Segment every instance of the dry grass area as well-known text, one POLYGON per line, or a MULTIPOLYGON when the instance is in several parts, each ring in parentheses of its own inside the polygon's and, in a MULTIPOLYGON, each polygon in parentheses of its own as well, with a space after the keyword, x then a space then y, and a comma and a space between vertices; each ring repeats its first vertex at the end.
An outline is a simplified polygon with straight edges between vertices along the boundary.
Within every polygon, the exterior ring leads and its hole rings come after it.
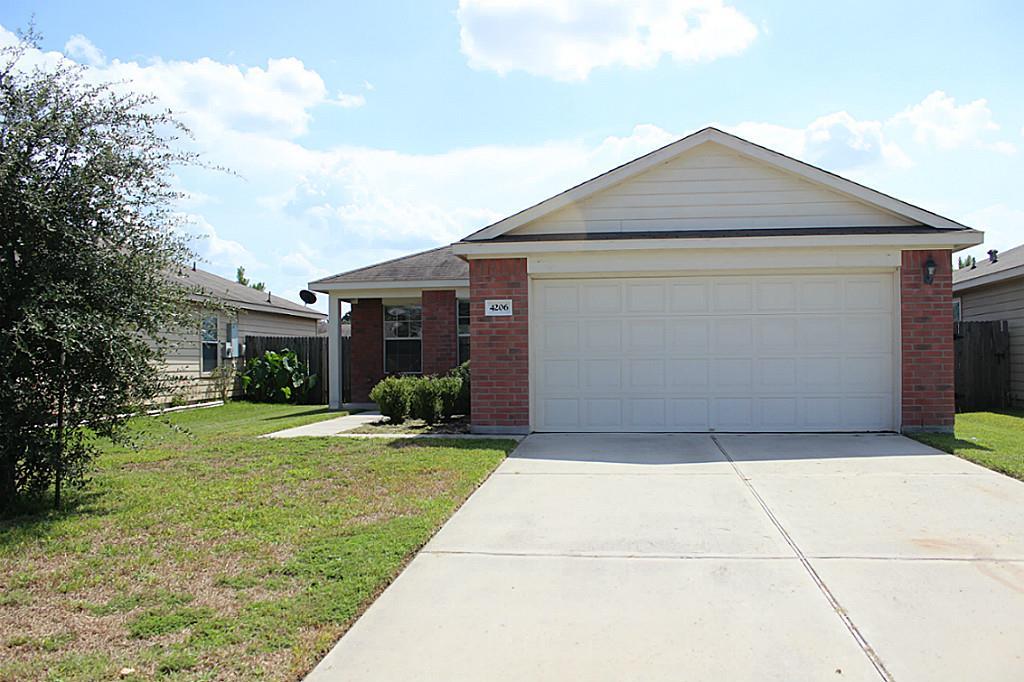
POLYGON ((278 440, 256 439, 258 435, 335 415, 307 407, 236 404, 137 421, 137 448, 107 447, 90 486, 60 512, 42 512, 0 522, 0 680, 294 680, 302 677, 436 529, 501 460, 514 443, 503 441, 428 441, 313 438, 278 440))

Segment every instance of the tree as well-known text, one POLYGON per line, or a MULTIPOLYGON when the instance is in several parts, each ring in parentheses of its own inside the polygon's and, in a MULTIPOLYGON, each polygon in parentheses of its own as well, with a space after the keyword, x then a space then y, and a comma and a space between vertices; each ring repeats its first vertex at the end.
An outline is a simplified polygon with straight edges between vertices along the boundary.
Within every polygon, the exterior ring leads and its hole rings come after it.
POLYGON ((171 185, 174 168, 199 163, 196 156, 177 147, 187 130, 151 98, 127 92, 124 84, 93 84, 84 68, 66 61, 46 68, 28 66, 25 55, 39 43, 32 29, 15 45, 0 50, 0 280, 2 284, 0 333, 0 512, 15 510, 16 502, 42 497, 53 486, 55 506, 59 506, 62 486, 83 484, 95 451, 95 434, 123 441, 127 416, 142 409, 168 381, 158 368, 169 342, 168 333, 193 322, 186 289, 175 276, 193 256, 182 233, 174 202, 181 196, 171 185))
POLYGON ((261 282, 251 283, 245 274, 245 270, 244 266, 238 266, 236 273, 236 281, 245 286, 249 286, 259 291, 265 291, 265 282, 261 282))
POLYGON ((958 268, 962 269, 974 267, 976 264, 976 259, 972 256, 968 256, 964 257, 958 257, 958 268))

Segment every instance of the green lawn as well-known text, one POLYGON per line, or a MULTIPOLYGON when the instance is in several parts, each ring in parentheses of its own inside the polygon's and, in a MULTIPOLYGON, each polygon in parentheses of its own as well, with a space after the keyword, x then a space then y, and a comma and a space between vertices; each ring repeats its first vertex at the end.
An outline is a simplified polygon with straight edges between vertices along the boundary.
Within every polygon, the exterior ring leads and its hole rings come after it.
POLYGON ((1024 480, 1024 411, 998 413, 980 412, 956 415, 955 434, 915 434, 916 439, 927 444, 1015 478, 1024 480))
POLYGON ((219 680, 225 679, 294 680, 305 674, 416 551, 515 445, 509 441, 429 441, 314 438, 280 440, 256 439, 256 435, 335 416, 307 406, 230 405, 137 420, 137 449, 107 446, 89 488, 72 499, 68 509, 0 522, 0 680, 117 680, 123 667, 137 670, 124 679, 219 680))

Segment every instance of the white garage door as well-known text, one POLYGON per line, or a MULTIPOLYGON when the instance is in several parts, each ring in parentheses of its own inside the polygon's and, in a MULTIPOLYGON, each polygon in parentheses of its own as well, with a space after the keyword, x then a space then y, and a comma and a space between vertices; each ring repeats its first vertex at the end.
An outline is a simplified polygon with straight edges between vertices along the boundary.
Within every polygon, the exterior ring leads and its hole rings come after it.
POLYGON ((800 431, 887 430, 894 429, 893 274, 852 274, 848 275, 742 276, 612 279, 534 280, 531 312, 534 430, 544 431, 800 431))

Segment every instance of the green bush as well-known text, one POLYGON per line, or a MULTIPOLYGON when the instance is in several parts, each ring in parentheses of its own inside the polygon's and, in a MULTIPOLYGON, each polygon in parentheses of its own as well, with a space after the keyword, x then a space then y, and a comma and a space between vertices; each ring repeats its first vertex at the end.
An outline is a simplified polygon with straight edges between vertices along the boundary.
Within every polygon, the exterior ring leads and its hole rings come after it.
POLYGON ((471 406, 470 361, 467 361, 450 371, 449 376, 460 378, 460 383, 458 399, 453 409, 453 413, 469 416, 471 411, 471 406))
POLYGON ((387 417, 391 423, 398 424, 404 422, 409 415, 412 389, 412 382, 418 380, 411 377, 405 377, 389 376, 379 382, 371 391, 369 396, 379 407, 381 414, 387 417))
POLYGON ((442 377, 438 377, 430 380, 435 384, 438 397, 440 401, 441 407, 440 411, 444 419, 450 419, 456 414, 460 414, 457 410, 459 405, 461 392, 462 382, 461 377, 452 374, 442 377))
POLYGON ((410 413, 413 418, 420 419, 431 425, 437 423, 440 419, 443 407, 439 387, 439 379, 435 377, 423 377, 417 379, 413 379, 411 397, 410 413))
POLYGON ((310 376, 306 365, 300 361, 294 351, 284 349, 279 352, 268 350, 259 357, 250 359, 246 364, 241 380, 244 393, 247 398, 254 401, 276 403, 301 401, 316 384, 316 375, 310 376))

